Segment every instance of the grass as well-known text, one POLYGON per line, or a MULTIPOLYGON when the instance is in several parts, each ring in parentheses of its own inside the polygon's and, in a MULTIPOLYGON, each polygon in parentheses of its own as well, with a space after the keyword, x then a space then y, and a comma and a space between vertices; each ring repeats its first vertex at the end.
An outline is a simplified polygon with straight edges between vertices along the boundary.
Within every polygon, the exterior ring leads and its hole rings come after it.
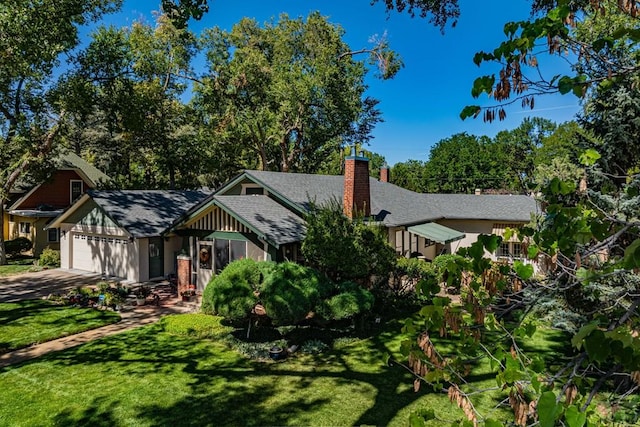
POLYGON ((35 260, 33 257, 24 257, 20 256, 15 258, 7 258, 7 265, 0 265, 0 277, 5 277, 22 273, 35 271, 39 271, 41 268, 33 264, 35 260))
MULTIPOLYGON (((0 370, 0 425, 24 426, 71 425, 137 426, 280 425, 407 425, 411 411, 433 407, 439 420, 431 425, 442 425, 463 419, 463 413, 449 403, 446 395, 423 386, 418 393, 413 392, 412 378, 400 365, 387 366, 387 353, 395 354, 402 338, 399 323, 389 322, 369 338, 338 339, 331 350, 319 355, 307 355, 299 352, 282 362, 255 362, 241 356, 227 345, 221 327, 196 319, 197 327, 188 327, 178 316, 177 320, 140 328, 0 370), (202 339, 203 334, 216 339, 202 339)), ((485 363, 474 371, 474 385, 481 389, 495 385, 494 376, 485 363)), ((490 410, 503 396, 485 395, 477 402, 485 412, 490 410)), ((493 417, 506 416, 498 411, 493 417)))
POLYGON ((79 308, 68 306, 57 305, 45 300, 26 300, 13 303, 0 303, 0 353, 11 351, 37 343, 48 341, 65 336, 117 322, 121 318, 118 313, 87 308, 79 308))

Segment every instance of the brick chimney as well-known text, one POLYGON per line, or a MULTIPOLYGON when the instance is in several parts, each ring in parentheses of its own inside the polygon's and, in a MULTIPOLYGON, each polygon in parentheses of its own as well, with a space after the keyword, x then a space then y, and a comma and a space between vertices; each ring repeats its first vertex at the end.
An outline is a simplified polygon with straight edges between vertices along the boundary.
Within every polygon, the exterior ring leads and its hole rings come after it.
POLYGON ((383 182, 389 182, 389 167, 387 163, 385 162, 384 162, 380 169, 380 181, 383 182))
POLYGON ((344 190, 343 193, 343 211, 346 216, 353 219, 356 215, 370 216, 370 194, 369 171, 369 160, 361 155, 357 156, 355 152, 355 148, 352 148, 352 154, 345 158, 344 190))

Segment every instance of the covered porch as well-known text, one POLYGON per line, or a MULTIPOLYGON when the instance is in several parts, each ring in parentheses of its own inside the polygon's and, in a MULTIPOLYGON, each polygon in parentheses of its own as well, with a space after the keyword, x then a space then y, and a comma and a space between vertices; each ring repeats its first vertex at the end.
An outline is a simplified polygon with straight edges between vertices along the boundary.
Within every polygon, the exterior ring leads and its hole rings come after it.
POLYGON ((391 238, 397 254, 410 258, 417 258, 429 261, 433 260, 438 255, 449 253, 455 253, 458 248, 460 241, 466 237, 466 233, 442 225, 434 222, 427 222, 425 223, 390 229, 391 238))

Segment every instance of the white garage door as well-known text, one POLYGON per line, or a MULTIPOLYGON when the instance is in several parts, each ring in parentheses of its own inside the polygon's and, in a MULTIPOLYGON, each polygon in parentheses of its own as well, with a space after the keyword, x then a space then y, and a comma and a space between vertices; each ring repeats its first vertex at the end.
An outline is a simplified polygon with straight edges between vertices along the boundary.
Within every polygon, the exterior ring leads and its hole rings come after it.
POLYGON ((127 278, 128 266, 128 252, 129 240, 123 238, 111 236, 104 236, 78 233, 73 235, 72 250, 72 263, 71 267, 75 269, 99 273, 123 278, 127 278))

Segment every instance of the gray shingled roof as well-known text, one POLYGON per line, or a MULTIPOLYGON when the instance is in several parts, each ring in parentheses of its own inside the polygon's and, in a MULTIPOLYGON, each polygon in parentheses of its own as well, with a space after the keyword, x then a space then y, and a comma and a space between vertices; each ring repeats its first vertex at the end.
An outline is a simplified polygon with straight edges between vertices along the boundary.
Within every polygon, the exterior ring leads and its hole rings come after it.
MULTIPOLYGON (((370 178, 371 202, 371 214, 388 226, 410 225, 442 219, 480 219, 500 221, 512 221, 525 222, 531 220, 531 213, 537 212, 537 204, 533 198, 522 195, 472 195, 450 194, 422 194, 407 190, 390 183, 381 182, 370 178)), ((246 175, 269 188, 297 205, 303 210, 307 210, 310 199, 320 205, 334 198, 342 204, 343 192, 343 176, 338 176, 258 171, 245 171, 246 175)))
POLYGON ((160 236, 189 209, 206 197, 207 193, 199 191, 132 190, 122 191, 102 191, 90 190, 89 194, 98 205, 118 224, 134 237, 138 238, 160 236))
POLYGON ((226 210, 232 213, 240 220, 269 241, 278 245, 299 241, 303 239, 306 233, 306 228, 304 220, 293 213, 267 196, 257 195, 222 196, 214 196, 215 203, 220 205, 226 210))

